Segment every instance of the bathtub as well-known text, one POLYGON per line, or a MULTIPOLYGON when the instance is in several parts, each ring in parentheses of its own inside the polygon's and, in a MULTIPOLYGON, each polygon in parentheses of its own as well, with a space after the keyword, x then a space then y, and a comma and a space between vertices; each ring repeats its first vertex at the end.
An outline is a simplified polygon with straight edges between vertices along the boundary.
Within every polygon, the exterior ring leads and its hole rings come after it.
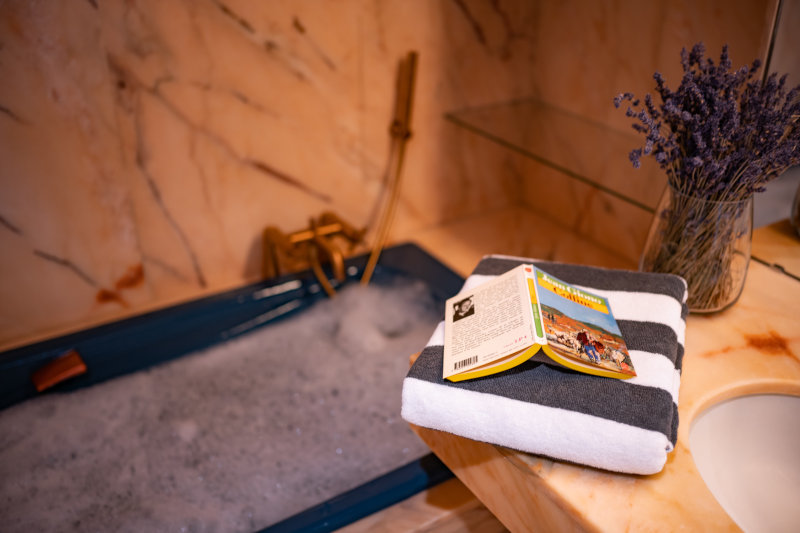
MULTIPOLYGON (((30 407, 35 416, 27 420, 34 426, 36 416, 53 417, 53 408, 44 401, 71 401, 79 391, 98 391, 124 379, 138 379, 151 373, 180 371, 177 365, 183 356, 195 356, 247 341, 255 332, 264 335, 324 306, 327 299, 310 270, 254 284, 220 294, 0 353, 0 422, 7 420, 19 409, 30 407), (70 379, 41 394, 36 392, 30 377, 39 367, 70 350, 78 351, 89 370, 84 374, 70 379)), ((252 519, 237 515, 236 527, 228 523, 204 523, 201 518, 187 517, 182 530, 244 530, 282 531, 303 530, 330 531, 364 517, 451 477, 449 470, 427 451, 405 463, 305 507, 266 524, 257 520, 260 510, 256 504, 244 510, 252 519)), ((383 286, 409 282, 426 293, 436 310, 430 315, 429 334, 443 312, 444 300, 458 291, 464 280, 416 245, 404 244, 384 249, 370 285, 383 286)), ((198 446, 204 430, 176 413, 156 410, 146 426, 169 447, 177 445, 198 446)), ((7 422, 16 431, 0 437, 0 471, 12 472, 13 452, 3 456, 3 449, 14 450, 12 440, 26 438, 28 421, 7 422)), ((275 395, 248 387, 247 375, 233 384, 243 401, 262 401, 274 408, 275 395)), ((359 281, 368 258, 361 256, 346 261, 348 280, 339 288, 343 293, 359 281)), ((125 480, 137 467, 159 470, 142 457, 122 460, 125 465, 114 465, 113 474, 125 480)), ((146 392, 112 408, 118 411, 137 409, 140 417, 152 408, 138 403, 161 390, 150 385, 146 392)), ((332 398, 329 393, 288 394, 289 388, 282 394, 288 403, 314 400, 315 408, 332 398)), ((76 467, 84 450, 80 448, 64 457, 49 451, 41 462, 61 462, 76 467)), ((344 456, 349 450, 336 435, 320 449, 344 456)), ((91 420, 81 429, 66 428, 52 439, 64 438, 65 448, 73 438, 71 432, 93 432, 91 420)), ((78 517, 68 516, 76 530, 92 524, 88 511, 78 517)), ((161 491, 180 490, 168 486, 169 476, 157 471, 161 491)), ((406 364, 409 352, 387 354, 387 358, 406 364)), ((300 435, 303 429, 288 422, 280 430, 300 435)), ((157 518, 153 523, 139 522, 125 524, 130 527, 158 527, 157 518)), ((19 530, 42 524, 19 519, 19 530)), ((264 429, 263 440, 268 441, 278 425, 264 429)), ((125 502, 125 495, 117 495, 118 504, 130 508, 136 502, 125 502)), ((404 427, 397 404, 397 417, 388 423, 404 427)), ((122 427, 114 431, 123 438, 134 428, 122 427)), ((307 370, 299 369, 296 376, 286 376, 286 381, 298 380, 307 370)), ((349 393, 332 386, 331 390, 337 398, 349 393)), ((363 372, 364 389, 369 388, 369 369, 363 372)), ((196 397, 198 401, 215 392, 207 389, 196 397)), ((306 475, 305 479, 314 479, 325 467, 306 475)), ((231 407, 225 416, 237 416, 238 409, 231 407)), ((349 328, 358 333, 358 329, 337 324, 336 331, 349 328)), ((228 435, 216 435, 224 447, 228 435)), ((222 499, 237 499, 235 493, 222 495, 222 499)), ((224 477, 224 465, 213 473, 224 477)), ((173 394, 189 394, 188 386, 173 394)), ((274 372, 281 372, 282 364, 276 363, 274 372)), ((351 391, 356 405, 359 391, 351 391)), ((262 479, 262 483, 272 483, 275 479, 262 479)), ((376 343, 367 336, 362 342, 376 343)), ((64 517, 53 518, 63 525, 64 517)), ((27 505, 42 505, 28 500, 27 505)), ((387 309, 375 309, 376 314, 387 309)))

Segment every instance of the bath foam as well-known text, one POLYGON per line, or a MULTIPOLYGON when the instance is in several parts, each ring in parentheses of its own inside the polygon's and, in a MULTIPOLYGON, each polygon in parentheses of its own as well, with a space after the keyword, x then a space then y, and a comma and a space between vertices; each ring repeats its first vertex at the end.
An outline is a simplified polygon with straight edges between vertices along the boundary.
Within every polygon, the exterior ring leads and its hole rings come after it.
POLYGON ((423 346, 437 324, 441 310, 424 283, 399 277, 385 285, 347 285, 335 299, 320 301, 305 312, 169 363, 70 393, 47 395, 0 411, 0 512, 4 531, 97 530, 106 531, 252 531, 270 525, 429 453, 399 416, 401 383, 408 368, 408 356, 423 346))

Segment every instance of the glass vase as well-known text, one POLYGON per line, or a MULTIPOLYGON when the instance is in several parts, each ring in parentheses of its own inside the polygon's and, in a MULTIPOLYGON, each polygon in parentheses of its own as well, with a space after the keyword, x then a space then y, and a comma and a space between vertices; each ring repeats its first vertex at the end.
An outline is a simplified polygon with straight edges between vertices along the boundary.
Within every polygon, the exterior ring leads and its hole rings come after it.
POLYGON ((798 236, 800 236, 800 186, 798 186, 793 202, 790 214, 790 221, 794 229, 798 236))
POLYGON ((691 313, 711 313, 724 310, 737 301, 743 288, 750 259, 753 215, 753 196, 740 201, 719 202, 685 195, 667 186, 655 212, 639 265, 641 271, 677 274, 684 278, 688 285, 688 306, 691 313))

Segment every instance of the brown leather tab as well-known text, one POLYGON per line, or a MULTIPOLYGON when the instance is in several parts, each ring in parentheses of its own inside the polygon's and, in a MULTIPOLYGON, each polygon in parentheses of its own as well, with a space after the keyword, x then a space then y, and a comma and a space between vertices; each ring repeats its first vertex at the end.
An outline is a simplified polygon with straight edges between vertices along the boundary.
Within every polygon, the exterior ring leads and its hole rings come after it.
POLYGON ((71 350, 61 356, 50 361, 42 367, 35 371, 32 376, 32 380, 38 392, 41 392, 63 381, 87 372, 87 367, 77 351, 71 350))

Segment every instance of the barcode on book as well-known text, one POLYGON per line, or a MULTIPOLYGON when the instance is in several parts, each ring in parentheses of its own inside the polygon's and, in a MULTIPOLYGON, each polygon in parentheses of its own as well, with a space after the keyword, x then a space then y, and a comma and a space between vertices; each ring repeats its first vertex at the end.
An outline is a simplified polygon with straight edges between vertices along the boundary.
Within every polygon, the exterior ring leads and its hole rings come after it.
POLYGON ((477 362, 478 358, 477 356, 474 356, 458 361, 454 364, 454 370, 458 370, 465 367, 473 364, 477 362))

